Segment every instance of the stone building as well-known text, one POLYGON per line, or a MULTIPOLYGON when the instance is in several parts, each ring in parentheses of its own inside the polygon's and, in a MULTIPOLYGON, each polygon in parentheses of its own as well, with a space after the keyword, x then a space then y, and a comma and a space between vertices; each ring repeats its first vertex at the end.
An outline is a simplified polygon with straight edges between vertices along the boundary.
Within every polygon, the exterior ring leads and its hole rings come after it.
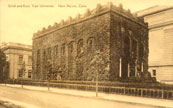
POLYGON ((26 45, 18 43, 14 43, 10 42, 8 43, 3 43, 0 47, 6 55, 6 59, 9 63, 9 71, 8 78, 11 79, 20 79, 22 78, 27 79, 31 79, 32 77, 32 46, 30 45, 26 45), (25 71, 23 75, 21 69, 23 67, 24 67, 25 69, 25 71))
POLYGON ((122 6, 123 5, 115 6, 111 3, 106 4, 108 5, 102 6, 99 3, 94 10, 87 9, 86 13, 82 15, 79 14, 74 18, 69 17, 67 21, 62 20, 59 24, 55 23, 53 26, 49 26, 34 34, 33 39, 33 79, 46 79, 47 73, 53 73, 52 79, 57 79, 58 77, 65 80, 94 80, 98 74, 98 80, 116 80, 120 78, 125 79, 129 77, 135 77, 139 76, 141 72, 146 72, 148 68, 148 32, 147 25, 142 18, 137 17, 131 14, 130 10, 124 10, 122 6))
POLYGON ((138 16, 144 17, 145 22, 149 23, 148 24, 149 32, 149 71, 150 71, 152 76, 155 77, 159 81, 169 82, 172 81, 173 83, 173 6, 153 6, 153 7, 137 12, 138 16))

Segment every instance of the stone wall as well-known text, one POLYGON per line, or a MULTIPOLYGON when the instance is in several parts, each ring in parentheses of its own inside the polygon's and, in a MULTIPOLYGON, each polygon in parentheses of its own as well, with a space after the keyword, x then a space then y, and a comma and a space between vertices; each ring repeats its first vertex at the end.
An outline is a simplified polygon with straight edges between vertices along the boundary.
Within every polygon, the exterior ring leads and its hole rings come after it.
POLYGON ((58 75, 62 80, 96 80, 97 76, 99 80, 116 80, 120 77, 125 78, 132 76, 136 77, 141 71, 146 72, 148 67, 148 37, 147 24, 143 23, 143 19, 133 16, 129 11, 124 11, 121 6, 118 8, 109 3, 105 8, 105 6, 97 5, 97 8, 91 11, 87 10, 81 19, 79 17, 82 15, 78 14, 77 17, 78 20, 69 17, 67 21, 62 20, 59 24, 55 24, 52 28, 50 25, 47 29, 43 28, 41 32, 36 33, 33 38, 33 60, 34 62, 33 67, 35 79, 46 79, 47 73, 52 73, 52 79, 56 79, 58 75))
POLYGON ((27 79, 32 79, 28 77, 29 72, 33 71, 32 70, 32 61, 28 59, 32 57, 32 47, 30 45, 26 45, 18 43, 14 43, 8 42, 10 43, 5 43, 3 47, 2 48, 2 49, 6 55, 7 56, 7 60, 9 64, 9 71, 8 78, 13 79, 19 79, 21 78, 20 74, 21 76, 20 72, 22 65, 23 62, 25 62, 25 73, 22 77, 22 78, 27 79), (19 60, 20 55, 22 58, 22 63, 20 63, 19 60))
POLYGON ((110 17, 109 13, 84 21, 73 25, 71 25, 55 31, 39 38, 34 39, 33 42, 33 53, 34 64, 32 64, 36 67, 35 72, 36 79, 44 79, 43 75, 46 75, 46 69, 45 65, 47 61, 43 61, 43 57, 52 60, 53 70, 57 71, 57 67, 62 67, 64 72, 61 73, 61 77, 65 79, 73 79, 84 80, 88 78, 88 80, 93 80, 95 75, 95 73, 89 72, 88 71, 90 67, 90 61, 97 55, 93 52, 97 50, 98 50, 104 55, 108 55, 104 57, 106 63, 109 59, 109 35, 110 17), (41 55, 38 56, 38 52, 39 50, 41 55), (89 74, 93 74, 91 79, 89 74), (57 48, 57 53, 56 50, 56 46, 57 48), (51 48, 51 52, 49 51, 51 48), (42 67, 37 67, 40 66, 42 67))
POLYGON ((124 74, 126 74, 124 78, 127 77, 137 77, 137 74, 143 70, 143 72, 147 72, 148 66, 148 33, 147 27, 128 18, 124 18, 124 17, 119 15, 114 12, 112 12, 111 15, 111 25, 110 29, 111 31, 110 43, 111 65, 111 69, 110 74, 111 72, 111 78, 109 79, 115 80, 120 77, 123 77, 124 74), (120 59, 122 60, 121 69, 120 68, 120 59), (121 71, 121 76, 120 73, 120 69, 121 71), (130 72, 125 72, 125 71, 129 71, 130 72), (127 67, 127 69, 124 68, 127 67), (143 68, 143 69, 140 68, 144 67, 143 68), (129 68, 128 66, 129 63, 129 68), (139 68, 138 70, 136 69, 139 68))

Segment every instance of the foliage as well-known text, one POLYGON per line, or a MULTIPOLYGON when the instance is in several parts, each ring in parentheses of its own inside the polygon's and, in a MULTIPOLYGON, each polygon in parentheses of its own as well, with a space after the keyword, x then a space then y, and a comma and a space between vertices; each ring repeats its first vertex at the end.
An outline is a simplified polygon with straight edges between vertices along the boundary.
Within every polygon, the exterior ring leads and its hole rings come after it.
POLYGON ((2 50, 0 48, 0 82, 3 81, 4 77, 3 79, 4 75, 3 68, 5 67, 6 63, 6 56, 2 50))
POLYGON ((5 101, 0 100, 0 107, 5 108, 25 108, 22 106, 16 105, 12 103, 5 101))
POLYGON ((125 79, 120 79, 122 78, 118 79, 118 81, 128 83, 156 83, 156 81, 157 83, 156 78, 151 77, 151 76, 150 72, 142 72, 140 76, 137 77, 133 76, 130 77, 125 79))
POLYGON ((46 76, 47 74, 46 78, 47 80, 51 80, 51 76, 53 71, 52 66, 52 62, 49 58, 46 65, 46 76))
POLYGON ((2 50, 0 48, 0 67, 4 67, 6 63, 6 56, 2 50))
POLYGON ((84 71, 84 79, 88 81, 94 81, 96 80, 96 76, 98 76, 98 80, 108 80, 109 78, 109 63, 107 63, 104 57, 104 52, 100 52, 100 50, 94 50, 93 52, 89 53, 85 59, 85 66, 87 67, 84 71))
POLYGON ((25 66, 25 62, 23 62, 20 69, 22 76, 22 77, 25 76, 25 72, 26 70, 25 66))
MULTIPOLYGON (((98 82, 99 84, 97 85, 102 86, 104 86, 109 88, 110 87, 119 87, 134 88, 138 88, 155 89, 159 89, 163 90, 161 89, 168 90, 173 90, 173 85, 169 85, 156 82, 155 83, 147 82, 128 82, 112 81, 100 81, 98 82)), ((95 81, 73 81, 61 80, 59 81, 55 80, 51 80, 50 83, 52 86, 53 84, 55 88, 57 85, 61 85, 65 87, 65 85, 69 84, 71 85, 78 86, 82 85, 80 86, 95 86, 95 81)), ((47 81, 43 80, 42 81, 40 80, 24 80, 24 84, 26 85, 30 85, 45 86, 43 85, 47 86, 47 81)), ((8 84, 9 83, 13 84, 13 82, 16 83, 21 84, 19 79, 14 81, 14 80, 10 79, 12 80, 8 80, 8 84)))
POLYGON ((60 77, 64 80, 69 78, 67 77, 69 77, 67 73, 67 69, 66 65, 60 65, 59 68, 58 72, 60 75, 60 77))

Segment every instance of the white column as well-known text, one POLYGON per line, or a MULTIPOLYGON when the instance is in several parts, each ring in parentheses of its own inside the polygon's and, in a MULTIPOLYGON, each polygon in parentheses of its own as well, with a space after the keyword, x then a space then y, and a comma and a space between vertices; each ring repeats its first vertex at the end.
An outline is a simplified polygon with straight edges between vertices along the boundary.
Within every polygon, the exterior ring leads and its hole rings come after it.
POLYGON ((137 59, 135 62, 135 77, 137 77, 137 59))
POLYGON ((2 75, 3 79, 5 78, 5 67, 1 68, 3 69, 2 73, 3 71, 2 75))
POLYGON ((143 72, 143 61, 141 64, 141 72, 143 72))
POLYGON ((130 64, 128 62, 128 77, 130 77, 130 64))
POLYGON ((122 58, 120 56, 119 67, 120 65, 119 70, 119 77, 123 76, 122 75, 122 58))

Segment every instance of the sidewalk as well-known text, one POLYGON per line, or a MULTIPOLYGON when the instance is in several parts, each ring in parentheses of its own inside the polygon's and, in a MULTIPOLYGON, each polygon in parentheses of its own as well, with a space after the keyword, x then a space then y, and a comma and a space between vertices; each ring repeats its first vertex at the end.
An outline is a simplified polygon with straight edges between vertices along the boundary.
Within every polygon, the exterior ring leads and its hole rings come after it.
MULTIPOLYGON (((91 98, 104 99, 114 101, 124 102, 128 103, 141 104, 153 106, 158 107, 160 107, 173 108, 173 100, 159 99, 149 98, 141 97, 131 96, 115 94, 108 94, 99 92, 98 95, 98 97, 96 97, 96 93, 94 92, 88 91, 84 91, 68 89, 54 88, 50 88, 49 92, 47 87, 32 86, 24 85, 24 88, 23 89, 35 90, 47 92, 57 93, 61 94, 65 94, 79 96, 87 97, 91 98)), ((12 87, 14 87, 21 88, 22 90, 21 85, 17 85, 7 84, 6 86, 12 87)), ((0 84, 1 85, 5 86, 5 85, 6 84, 0 84)))

